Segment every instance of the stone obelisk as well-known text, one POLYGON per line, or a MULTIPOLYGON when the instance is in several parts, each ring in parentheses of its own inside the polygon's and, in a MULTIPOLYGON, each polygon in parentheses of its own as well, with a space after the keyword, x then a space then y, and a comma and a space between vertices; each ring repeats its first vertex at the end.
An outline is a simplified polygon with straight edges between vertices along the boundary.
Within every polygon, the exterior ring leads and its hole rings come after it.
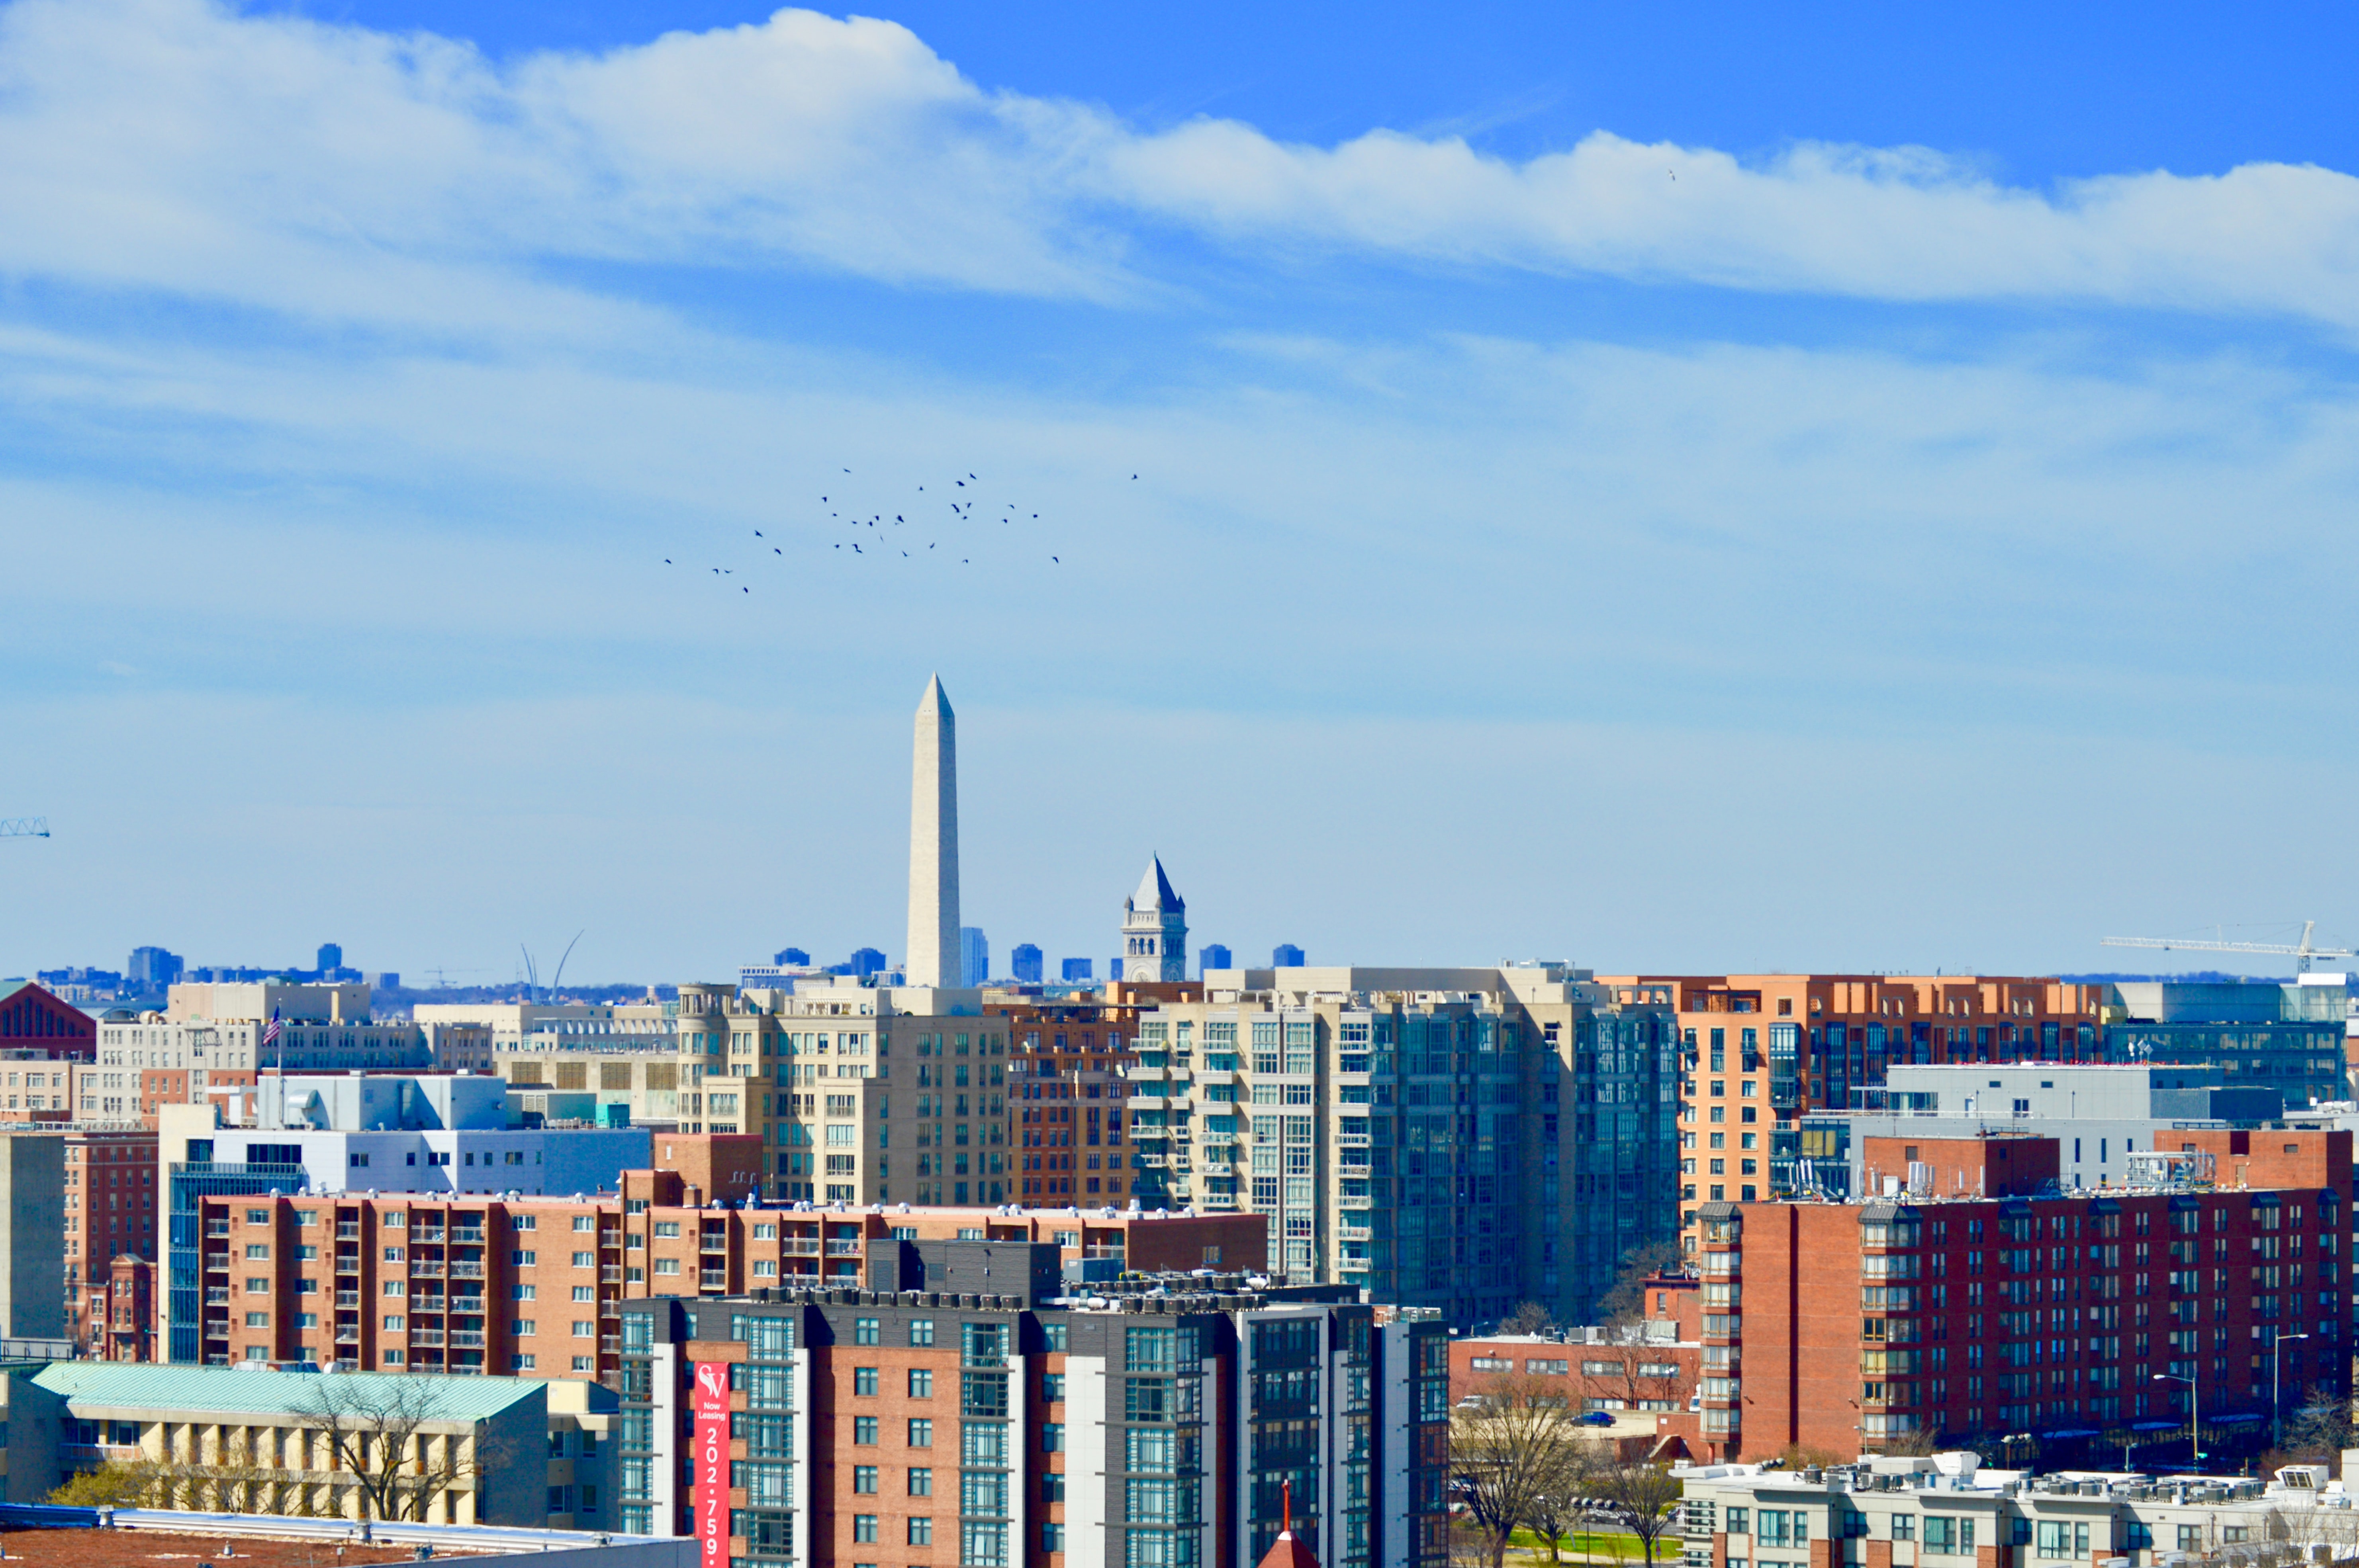
POLYGON ((930 680, 915 718, 906 980, 911 987, 957 987, 964 983, 961 971, 958 834, 954 715, 937 675, 930 680))

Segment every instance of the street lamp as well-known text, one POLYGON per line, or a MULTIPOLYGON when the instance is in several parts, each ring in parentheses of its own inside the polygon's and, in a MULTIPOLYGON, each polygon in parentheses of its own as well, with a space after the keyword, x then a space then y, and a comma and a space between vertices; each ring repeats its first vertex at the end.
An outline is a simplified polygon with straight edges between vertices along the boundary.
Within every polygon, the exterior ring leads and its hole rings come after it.
POLYGON ((2273 1448, 2281 1446, 2281 1416, 2279 1405, 2280 1387, 2281 1345, 2287 1341, 2306 1339, 2310 1336, 2305 1333, 2278 1333, 2274 1336, 2272 1349, 2272 1404, 2271 1414, 2273 1448))
POLYGON ((2195 1379, 2169 1374, 2152 1374, 2152 1381, 2178 1381, 2189 1385, 2190 1391, 2190 1470, 2198 1474, 2201 1470, 2200 1429, 2200 1389, 2195 1379))

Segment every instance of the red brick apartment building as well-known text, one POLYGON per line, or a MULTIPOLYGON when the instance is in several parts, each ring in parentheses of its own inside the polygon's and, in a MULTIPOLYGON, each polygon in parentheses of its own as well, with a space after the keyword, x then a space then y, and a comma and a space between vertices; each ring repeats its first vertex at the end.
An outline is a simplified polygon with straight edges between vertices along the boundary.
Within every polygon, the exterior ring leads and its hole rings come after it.
POLYGON ((1125 1068, 1135 1061, 1139 1012, 1167 1002, 1201 1000, 1201 986, 1195 982, 1112 982, 1097 993, 1064 1000, 990 1000, 984 1011, 1007 1020, 1010 1060, 1009 1131, 1019 1175, 1016 1190, 1027 1203, 1100 1204, 1128 1201, 1125 1068))
POLYGON ((159 1259, 161 1200, 158 1184, 158 1134, 139 1127, 66 1127, 58 1131, 64 1142, 65 1271, 69 1331, 88 1357, 119 1361, 152 1358, 152 1265, 159 1259))
POLYGON ((725 1207, 677 1170, 624 1173, 621 1193, 567 1198, 440 1194, 333 1194, 317 1196, 208 1196, 201 1199, 203 1356, 212 1365, 254 1360, 336 1361, 360 1370, 489 1372, 596 1379, 617 1370, 616 1316, 625 1299, 738 1295, 756 1289, 853 1287, 872 1239, 1049 1242, 1066 1257, 1140 1271, 1258 1271, 1266 1265, 1266 1224, 1255 1216, 931 1207, 906 1211, 725 1207))
POLYGON ((2021 977, 1824 975, 1601 976, 1602 985, 1668 984, 1675 989, 1681 1051, 1681 1222, 1684 1248, 1694 1250, 1696 1206, 1702 1202, 1749 1202, 1776 1196, 1773 1168, 1798 1153, 1799 1116, 1810 1109, 1846 1107, 1851 1088, 1884 1084, 1886 1066, 1896 1064, 2096 1060, 2101 1048, 2101 987, 2021 977))
MULTIPOLYGON (((1766 1458, 1796 1443, 1845 1458, 1927 1433, 1947 1447, 2025 1431, 2063 1444, 2144 1422, 2183 1419, 2191 1383, 2207 1424, 2265 1421, 2272 1391, 2272 1356, 2282 1354, 2282 1397, 2348 1386, 2352 1134, 2315 1130, 2183 1130, 2129 1186, 2055 1195, 2060 1151, 2055 1139, 2001 1135, 1913 1143, 1923 1195, 1851 1204, 1707 1202, 1701 1206, 1702 1443, 1711 1458, 1766 1458)), ((1886 1171, 1908 1169, 1909 1149, 1870 1139, 1865 1158, 1886 1171)))

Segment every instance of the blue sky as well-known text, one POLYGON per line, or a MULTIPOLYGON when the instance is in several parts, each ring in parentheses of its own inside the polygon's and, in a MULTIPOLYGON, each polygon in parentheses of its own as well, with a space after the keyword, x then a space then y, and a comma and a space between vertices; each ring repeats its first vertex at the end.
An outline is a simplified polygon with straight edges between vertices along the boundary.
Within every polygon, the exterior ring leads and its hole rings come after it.
POLYGON ((2332 7, 1984 9, 1895 20, 1888 8, 907 5, 876 19, 703 4, 220 6, 182 0, 0 3, 0 513, 16 590, 0 624, 1 813, 47 812, 55 839, 1 847, 0 970, 103 961, 155 940, 201 961, 288 962, 332 937, 360 964, 490 980, 586 927, 571 972, 596 979, 716 977, 791 941, 823 955, 901 943, 908 714, 938 668, 962 716, 968 913, 994 939, 1099 958, 1148 853, 1162 853, 1202 939, 1376 963, 1557 956, 1611 968, 2103 968, 2098 935, 2317 920, 2348 936, 2351 639, 2343 629, 2359 466, 2359 133, 2334 70, 2359 27, 2332 7))

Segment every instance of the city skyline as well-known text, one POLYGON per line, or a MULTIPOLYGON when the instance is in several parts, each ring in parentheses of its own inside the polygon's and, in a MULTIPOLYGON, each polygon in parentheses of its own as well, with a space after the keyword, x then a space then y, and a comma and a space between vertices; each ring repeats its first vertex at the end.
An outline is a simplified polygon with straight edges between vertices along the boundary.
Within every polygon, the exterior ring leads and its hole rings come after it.
POLYGON ((0 695, 16 725, 0 815, 47 816, 52 838, 0 840, 0 945, 13 971, 103 961, 159 940, 201 963, 297 956, 332 934, 368 968, 489 981, 585 930, 571 975, 723 975, 789 939, 838 952, 902 932, 900 714, 938 668, 967 719, 962 866, 973 925, 1104 966, 1139 863, 1163 854, 1212 940, 1375 963, 1549 957, 1609 968, 2098 970, 2100 936, 2317 921, 2350 946, 2356 852, 2332 832, 2253 854, 2287 806, 2339 799, 2355 743, 2324 722, 2355 670, 2332 616, 2286 587, 2349 573, 2358 138, 2326 62, 2355 23, 2325 7, 2258 29, 2182 7, 2127 29, 2023 8, 1866 37, 1837 17, 1718 7, 1708 21, 1509 5, 1448 19, 1399 6, 1348 39, 1305 14, 1217 7, 1190 24, 1019 5, 991 26, 929 0, 868 20, 700 0, 567 8, 372 0, 321 21, 277 5, 0 4, 0 69, 43 88, 1 105, 0 491, 22 603, 0 630, 0 695))

